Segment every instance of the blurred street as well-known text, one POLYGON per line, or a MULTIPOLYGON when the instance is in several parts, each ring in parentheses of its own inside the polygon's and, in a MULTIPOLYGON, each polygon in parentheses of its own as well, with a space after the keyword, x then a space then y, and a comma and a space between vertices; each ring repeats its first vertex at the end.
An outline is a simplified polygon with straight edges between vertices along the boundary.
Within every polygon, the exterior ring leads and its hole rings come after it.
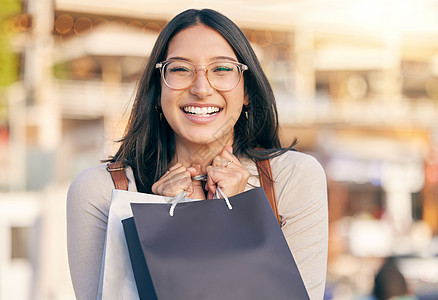
POLYGON ((324 167, 328 181, 330 228, 328 272, 325 299, 371 299, 375 276, 388 256, 393 258, 411 293, 419 299, 438 299, 438 0, 294 0, 183 1, 124 0, 5 0, 0 3, 0 183, 0 300, 55 299, 74 299, 67 261, 65 218, 66 193, 71 180, 85 169, 98 164, 114 152, 122 135, 135 94, 136 85, 160 30, 175 15, 188 8, 210 8, 220 11, 237 23, 253 46, 276 95, 283 144, 288 145, 295 137, 299 140, 297 150, 314 155, 324 167))

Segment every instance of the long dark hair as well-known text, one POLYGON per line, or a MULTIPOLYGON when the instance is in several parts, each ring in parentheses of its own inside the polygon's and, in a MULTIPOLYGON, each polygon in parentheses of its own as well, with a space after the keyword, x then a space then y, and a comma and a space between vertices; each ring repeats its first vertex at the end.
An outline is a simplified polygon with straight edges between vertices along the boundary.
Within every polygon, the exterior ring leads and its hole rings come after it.
POLYGON ((138 190, 144 192, 151 192, 151 187, 166 171, 176 152, 173 130, 165 120, 160 121, 159 110, 161 91, 161 81, 160 72, 155 67, 156 63, 165 60, 169 43, 176 34, 185 29, 192 26, 202 24, 214 29, 223 36, 234 50, 238 61, 248 66, 248 71, 243 72, 245 89, 250 105, 243 108, 242 113, 234 126, 234 132, 233 151, 236 156, 246 156, 254 160, 264 159, 274 157, 292 148, 295 143, 286 148, 281 148, 278 133, 278 125, 277 110, 274 96, 270 85, 252 48, 242 31, 229 19, 216 11, 208 9, 199 10, 189 9, 177 15, 164 27, 157 39, 144 72, 141 77, 125 135, 121 140, 120 148, 110 161, 120 160, 129 165, 133 168, 138 190))

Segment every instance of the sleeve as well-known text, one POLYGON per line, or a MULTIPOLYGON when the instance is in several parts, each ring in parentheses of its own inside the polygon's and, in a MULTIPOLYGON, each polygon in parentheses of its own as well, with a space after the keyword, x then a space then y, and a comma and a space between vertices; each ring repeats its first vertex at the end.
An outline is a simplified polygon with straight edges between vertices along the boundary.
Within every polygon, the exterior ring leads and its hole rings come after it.
POLYGON ((273 168, 279 212, 282 222, 282 229, 295 260, 309 295, 310 299, 323 299, 326 279, 328 242, 328 218, 327 185, 324 170, 316 159, 309 155, 296 152, 288 152, 284 158, 280 156, 276 163, 277 167, 273 168))
POLYGON ((113 186, 110 176, 103 166, 83 171, 72 183, 69 189, 67 197, 67 238, 68 256, 71 276, 74 289, 77 299, 96 299, 97 297, 104 244, 107 224, 111 193, 113 186))

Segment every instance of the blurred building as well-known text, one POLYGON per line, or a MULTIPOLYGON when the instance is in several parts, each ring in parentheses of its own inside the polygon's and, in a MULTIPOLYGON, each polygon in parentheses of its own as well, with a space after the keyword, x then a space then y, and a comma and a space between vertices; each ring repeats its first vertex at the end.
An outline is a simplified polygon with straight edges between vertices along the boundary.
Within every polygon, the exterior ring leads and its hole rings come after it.
POLYGON ((8 102, 8 117, 0 125, 0 149, 3 170, 0 174, 0 285, 0 299, 72 299, 65 250, 65 194, 68 184, 79 172, 112 154, 118 145, 114 141, 121 137, 135 92, 135 85, 159 32, 169 19, 186 8, 207 6, 223 12, 240 26, 254 47, 277 96, 284 144, 296 137, 300 140, 297 149, 315 155, 325 167, 329 182, 330 235, 329 281, 344 280, 369 265, 364 274, 350 279, 358 294, 368 292, 370 276, 377 266, 373 258, 420 251, 438 230, 438 0, 400 2, 371 0, 303 1, 194 1, 189 5, 174 1, 141 1, 27 0, 19 3, 22 11, 7 17, 12 48, 19 58, 19 79, 2 93, 8 102), (351 257, 363 258, 352 263, 351 257))

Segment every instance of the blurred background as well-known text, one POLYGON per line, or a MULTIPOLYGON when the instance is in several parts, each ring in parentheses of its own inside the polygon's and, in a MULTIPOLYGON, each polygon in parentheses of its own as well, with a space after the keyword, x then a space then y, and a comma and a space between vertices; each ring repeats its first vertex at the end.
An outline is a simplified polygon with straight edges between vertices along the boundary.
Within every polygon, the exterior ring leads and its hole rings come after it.
POLYGON ((213 8, 225 14, 240 26, 253 46, 272 85, 278 102, 282 141, 287 143, 297 136, 299 150, 316 156, 325 168, 328 178, 330 234, 326 299, 369 299, 375 275, 387 256, 395 257, 397 266, 412 292, 420 296, 428 295, 437 299, 438 277, 438 0, 196 0, 183 2, 174 0, 0 0, 0 299, 74 299, 69 274, 66 250, 65 207, 67 186, 78 173, 114 153, 125 126, 137 81, 159 32, 172 17, 186 8, 213 8))

